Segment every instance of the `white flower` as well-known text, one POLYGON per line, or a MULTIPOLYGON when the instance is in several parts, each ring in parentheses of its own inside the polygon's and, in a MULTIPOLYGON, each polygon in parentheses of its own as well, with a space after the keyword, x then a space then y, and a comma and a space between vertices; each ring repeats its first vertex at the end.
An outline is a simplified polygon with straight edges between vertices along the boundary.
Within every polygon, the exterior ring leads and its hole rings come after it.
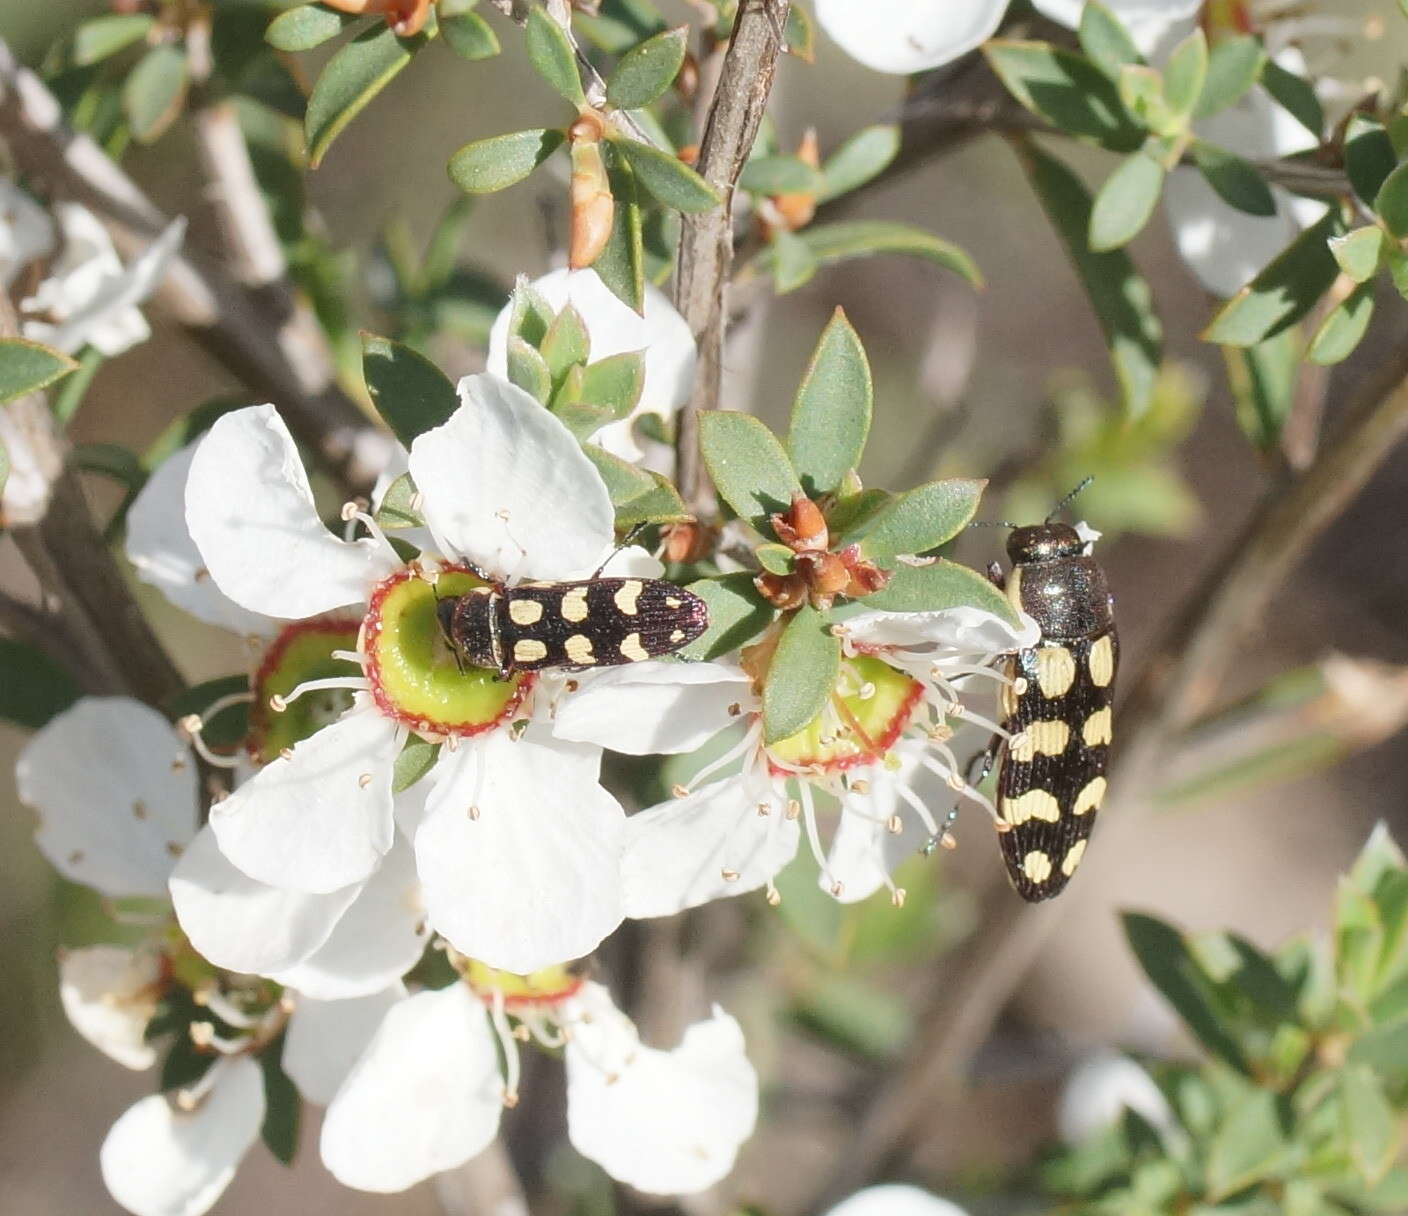
POLYGON ((1157 1130, 1168 1132, 1175 1127, 1173 1113, 1165 1096, 1145 1070, 1129 1058, 1103 1048, 1087 1055, 1069 1076, 1061 1095, 1057 1113, 1058 1133, 1066 1143, 1074 1145, 1090 1140, 1114 1124, 1125 1109, 1133 1110, 1157 1130))
POLYGON ((663 916, 713 899, 767 887, 769 903, 781 900, 772 880, 795 854, 804 830, 827 890, 842 901, 860 900, 886 885, 897 903, 905 898, 889 873, 920 844, 944 840, 956 812, 940 825, 914 787, 920 779, 940 778, 944 797, 965 796, 997 817, 988 799, 966 784, 949 743, 948 717, 994 730, 998 727, 961 704, 953 681, 1005 678, 990 665, 996 656, 1035 642, 1038 627, 1027 617, 1018 631, 989 613, 963 608, 933 613, 860 613, 845 623, 847 653, 832 701, 817 722, 790 740, 764 747, 759 701, 746 672, 728 663, 642 664, 601 674, 558 709, 557 733, 630 754, 688 752, 719 731, 742 724, 742 737, 668 801, 633 815, 627 822, 624 873, 626 915, 637 917, 663 916), (814 789, 833 795, 840 803, 840 821, 828 854, 822 847, 814 789), (737 763, 738 772, 714 780, 737 763))
POLYGON ((156 1050, 145 1038, 146 1027, 157 1008, 163 976, 161 955, 155 951, 110 945, 98 945, 60 952, 59 959, 60 999, 73 1029, 107 1056, 127 1068, 142 1070, 155 1064, 156 1050))
POLYGON ((0 177, 0 288, 8 289, 14 282, 20 271, 37 258, 46 256, 54 249, 55 231, 53 222, 46 211, 12 180, 6 177, 0 177))
POLYGON ((62 252, 33 296, 20 304, 23 313, 42 314, 48 319, 27 319, 22 326, 25 336, 71 354, 88 344, 107 357, 118 355, 150 337, 150 330, 138 307, 161 281, 184 236, 185 221, 182 217, 174 221, 124 270, 105 228, 91 212, 77 203, 59 203, 54 209, 63 237, 62 252))
POLYGON ((8 528, 34 524, 42 520, 48 508, 53 484, 63 471, 65 444, 58 434, 54 416, 42 395, 28 395, 0 406, 0 441, 9 463, 9 469, 0 493, 0 526, 8 528))
POLYGON ((967 1216, 966 1211, 949 1201, 933 1195, 916 1187, 899 1184, 888 1184, 867 1188, 850 1196, 828 1211, 824 1216, 967 1216))
MULTIPOLYGON (((830 37, 852 57, 876 71, 897 74, 910 74, 941 66, 976 48, 995 33, 1008 7, 1008 0, 859 0, 818 0, 815 15, 830 37)), ((1148 51, 1171 26, 1195 13, 1203 0, 1109 0, 1109 6, 1125 24, 1141 49, 1148 51)), ((1085 0, 1034 0, 1037 8, 1052 19, 1075 29, 1085 0)))
MULTIPOLYGON (((1231 296, 1248 282, 1291 242, 1301 229, 1319 220, 1328 206, 1322 201, 1294 196, 1279 186, 1270 187, 1277 206, 1275 216, 1253 216, 1223 201, 1196 169, 1182 166, 1171 173, 1165 186, 1164 205, 1181 255, 1203 285, 1216 296, 1231 296)), ((1231 107, 1196 124, 1198 135, 1251 161, 1275 159, 1319 146, 1316 138, 1268 95, 1261 85, 1255 85, 1231 107)), ((1287 48, 1276 56, 1277 63, 1291 71, 1304 71, 1304 62, 1297 50, 1287 48)))
POLYGON ((516 1102, 519 1048, 508 1018, 518 1018, 522 1032, 549 1047, 562 1047, 566 1070, 568 1136, 575 1147, 620 1180, 649 1193, 682 1194, 705 1190, 729 1173, 739 1146, 751 1134, 757 1114, 757 1077, 747 1059, 738 1023, 716 1006, 711 1018, 690 1027, 678 1047, 667 1051, 642 1045, 634 1025, 613 1003, 606 988, 561 974, 561 991, 506 994, 495 981, 473 990, 465 981, 414 996, 393 1007, 328 1107, 320 1144, 325 1165, 346 1185, 373 1192, 399 1191, 439 1171, 455 1167, 482 1151, 496 1136, 503 1104, 516 1102), (499 1071, 501 1051, 509 1072, 506 1083, 499 1071))
POLYGON ((393 768, 411 733, 446 743, 427 778, 423 815, 415 828, 415 855, 429 923, 466 954, 520 973, 589 953, 621 920, 619 861, 625 814, 599 782, 599 749, 557 738, 548 719, 552 694, 565 681, 548 671, 503 680, 481 669, 461 674, 432 656, 439 637, 428 576, 444 580, 463 560, 495 575, 560 580, 589 575, 612 548, 614 514, 605 485, 568 430, 523 391, 489 374, 461 381, 461 407, 445 424, 416 438, 408 458, 424 518, 443 556, 407 567, 365 515, 370 537, 341 540, 323 526, 289 432, 270 405, 242 410, 219 418, 195 453, 187 484, 185 516, 203 562, 223 594, 250 611, 290 620, 351 608, 362 620, 357 659, 366 674, 308 681, 293 689, 280 706, 311 692, 344 689, 355 693, 353 710, 285 750, 211 812, 211 824, 225 857, 259 883, 326 896, 367 880, 381 865, 394 840, 393 768))
MULTIPOLYGON (((616 354, 644 352, 645 376, 640 400, 630 417, 604 427, 591 438, 607 450, 633 463, 645 456, 631 431, 634 422, 641 414, 650 413, 669 419, 689 400, 696 362, 696 346, 687 324, 666 297, 652 285, 646 284, 643 315, 637 314, 606 287, 593 269, 573 271, 562 267, 527 284, 558 311, 571 304, 579 313, 589 334, 591 363, 616 354)), ((487 370, 506 379, 508 332, 513 306, 512 301, 499 314, 490 331, 487 370)))

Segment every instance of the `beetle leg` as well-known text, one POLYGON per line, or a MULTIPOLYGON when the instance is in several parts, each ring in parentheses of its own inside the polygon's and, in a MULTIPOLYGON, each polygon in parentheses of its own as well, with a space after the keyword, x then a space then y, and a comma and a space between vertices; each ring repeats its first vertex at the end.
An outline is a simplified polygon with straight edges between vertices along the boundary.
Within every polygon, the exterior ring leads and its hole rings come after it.
POLYGON ((986 573, 989 580, 998 590, 1005 590, 1006 586, 1006 578, 1000 563, 994 561, 989 563, 986 573))

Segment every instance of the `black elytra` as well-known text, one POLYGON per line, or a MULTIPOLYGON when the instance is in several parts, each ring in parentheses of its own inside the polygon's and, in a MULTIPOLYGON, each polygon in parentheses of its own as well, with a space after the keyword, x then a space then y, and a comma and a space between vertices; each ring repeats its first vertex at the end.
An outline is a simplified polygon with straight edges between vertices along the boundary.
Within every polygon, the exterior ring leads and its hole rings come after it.
POLYGON ((561 582, 490 583, 459 596, 439 599, 437 610, 443 634, 458 656, 471 665, 493 669, 506 679, 516 671, 532 671, 548 668, 584 669, 625 664, 675 653, 704 633, 710 621, 706 602, 690 591, 660 579, 610 577, 561 582))
POLYGON ((1060 893, 1079 866, 1105 791, 1118 646, 1112 600, 1103 571, 1073 526, 1051 522, 1013 529, 1006 544, 1012 568, 1004 583, 1009 602, 1035 619, 1042 632, 1039 643, 1005 658, 1001 727, 1011 737, 1001 743, 996 809, 1007 829, 998 835, 1009 879, 1022 897, 1035 903, 1060 893))

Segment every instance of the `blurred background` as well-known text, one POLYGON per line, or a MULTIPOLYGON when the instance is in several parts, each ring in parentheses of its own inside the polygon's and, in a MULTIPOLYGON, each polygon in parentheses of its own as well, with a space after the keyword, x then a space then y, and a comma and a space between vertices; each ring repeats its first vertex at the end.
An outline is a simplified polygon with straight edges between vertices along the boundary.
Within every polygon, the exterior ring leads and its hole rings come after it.
MULTIPOLYGON (((867 344, 878 394, 865 479, 896 488, 941 474, 995 477, 985 515, 1029 519, 1088 472, 1098 479, 1076 510, 1109 534, 1099 551, 1117 598, 1126 682, 1137 672, 1174 608, 1240 528, 1264 486, 1267 471, 1239 428, 1218 349, 1197 341, 1212 303, 1182 264, 1158 216, 1131 249, 1158 296, 1170 367, 1158 400, 1162 434, 1133 460, 1118 444, 1101 468, 1078 435, 1119 424, 1106 350, 1075 275, 1004 142, 984 136, 862 196, 848 214, 911 220, 969 250, 988 280, 981 293, 927 263, 886 256, 824 271, 796 294, 758 304, 727 348, 727 403, 780 423, 817 334, 839 303, 867 344)), ((1220 699, 1231 702, 1336 653, 1389 666, 1324 693, 1309 674, 1307 710, 1271 727, 1271 742, 1333 735, 1347 758, 1330 766, 1318 741, 1291 748, 1253 783, 1213 780, 1199 797, 1172 787, 1218 770, 1229 730, 1140 805, 1120 806, 1139 826, 1099 839, 1015 1000, 974 1062, 975 1087, 962 1112, 939 1104, 913 1156, 896 1171, 953 1194, 979 1195, 1051 1136, 1055 1097, 1073 1062, 1100 1044, 1177 1053, 1175 1022, 1137 973, 1114 912, 1146 908, 1195 929, 1233 926, 1263 946, 1324 928, 1337 876, 1378 819, 1408 837, 1408 746, 1397 728, 1408 716, 1407 450, 1399 450, 1288 581, 1226 676, 1220 699)), ((908 1041, 916 1009, 944 985, 957 945, 1006 892, 983 823, 965 822, 957 851, 914 861, 902 880, 914 898, 902 914, 880 900, 846 913, 806 896, 806 874, 790 883, 780 916, 753 898, 723 914, 738 949, 712 992, 681 991, 680 1000, 720 999, 742 1018, 766 1085, 763 1129, 746 1149, 730 1193, 781 1214, 798 1211, 816 1174, 846 1152, 852 1101, 908 1041)), ((74 915, 74 890, 58 882, 31 844, 32 821, 5 775, 0 792, 0 1209, 8 1216, 117 1211, 98 1178, 97 1148, 111 1121, 150 1085, 83 1045, 59 1011, 52 957, 74 915)), ((309 178, 310 201, 336 243, 365 264, 388 221, 422 241, 458 193, 443 171, 448 156, 467 140, 558 116, 507 34, 504 56, 471 65, 429 54, 378 98, 309 178)), ((239 385, 153 311, 154 340, 100 370, 74 438, 142 448, 176 416, 239 385)), ((784 63, 771 109, 784 148, 814 125, 826 151, 860 126, 897 117, 904 81, 862 69, 820 37, 817 64, 784 63)), ((545 176, 477 203, 460 259, 507 285, 554 265, 564 191, 545 176)), ((316 1160, 316 1116, 309 1118, 293 1179, 258 1146, 215 1211, 231 1216, 278 1211, 412 1214, 439 1210, 430 1187, 383 1199, 337 1188, 316 1160)), ((134 149, 125 164, 165 211, 191 218, 190 244, 214 247, 190 133, 180 125, 153 149, 134 149)), ((106 7, 96 0, 0 1, 0 35, 34 64, 55 36, 106 7)), ((553 1092, 561 1073, 543 1068, 512 1120, 542 1121, 540 1171, 560 1176, 587 1199, 605 1185, 561 1140, 553 1092)), ((238 647, 144 593, 142 597, 191 681, 239 669, 238 647)), ((1408 339, 1408 312, 1397 298, 1380 308, 1368 342, 1327 380, 1327 423, 1381 353, 1408 339)), ((1338 47, 1342 75, 1359 79, 1408 56, 1396 6, 1344 0, 1334 10, 1357 21, 1381 11, 1389 30, 1381 42, 1338 47)), ((970 531, 960 557, 976 567, 1001 556, 1001 531, 970 531)), ((482 352, 449 344, 434 353, 448 371, 472 370, 482 352)), ((1098 182, 1108 159, 1065 145, 1061 153, 1098 182)), ((0 771, 10 774, 23 734, 0 725, 0 771)), ((369 293, 347 305, 374 327, 369 293)))

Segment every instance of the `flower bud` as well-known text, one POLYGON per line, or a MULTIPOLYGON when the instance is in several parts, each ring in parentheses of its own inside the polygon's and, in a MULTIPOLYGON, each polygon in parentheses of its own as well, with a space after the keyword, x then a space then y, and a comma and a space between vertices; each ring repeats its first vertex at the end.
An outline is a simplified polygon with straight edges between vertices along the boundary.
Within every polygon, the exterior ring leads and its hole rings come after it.
POLYGON ((809 550, 798 554, 796 558, 796 569, 806 582, 812 604, 821 609, 829 607, 836 594, 844 590, 851 580, 851 574, 841 557, 830 552, 809 550))
POLYGON ((692 563, 701 560, 709 551, 715 539, 712 530, 693 520, 666 526, 662 531, 664 546, 663 559, 669 563, 676 564, 692 563))
POLYGON ((764 572, 755 577, 754 584, 761 595, 781 611, 788 611, 801 606, 808 599, 808 590, 806 581, 801 574, 776 575, 769 572, 764 572))
POLYGON ((568 133, 571 151, 569 264, 572 269, 581 269, 593 264, 604 248, 610 236, 614 215, 614 204, 600 143, 603 128, 599 116, 592 112, 584 112, 570 127, 568 133))
POLYGON ((786 514, 774 513, 770 521, 775 533, 781 541, 799 553, 808 550, 826 550, 829 545, 829 533, 824 516, 817 505, 800 490, 794 493, 791 506, 786 514))

